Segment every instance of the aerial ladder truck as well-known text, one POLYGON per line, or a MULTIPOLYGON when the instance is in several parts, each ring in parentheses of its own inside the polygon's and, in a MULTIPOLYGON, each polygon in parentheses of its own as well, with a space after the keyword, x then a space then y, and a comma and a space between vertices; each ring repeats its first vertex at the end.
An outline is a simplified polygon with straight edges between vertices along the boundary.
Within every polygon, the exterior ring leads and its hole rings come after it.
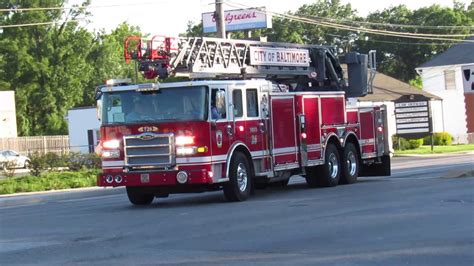
POLYGON ((270 184, 286 186, 292 176, 299 175, 305 178, 309 187, 330 186, 354 183, 359 176, 390 175, 390 164, 385 107, 381 106, 358 108, 352 99, 363 96, 370 92, 374 71, 375 54, 348 53, 342 58, 347 67, 347 78, 333 47, 326 46, 196 37, 184 38, 155 36, 150 39, 131 37, 126 39, 124 56, 126 61, 134 61, 137 69, 151 83, 133 84, 124 80, 111 80, 96 89, 98 113, 101 124, 98 151, 102 158, 102 171, 97 178, 97 185, 107 187, 125 186, 130 203, 137 205, 150 204, 155 197, 166 197, 170 194, 222 190, 228 201, 242 201, 247 199, 255 188, 264 188, 270 184), (160 82, 174 77, 185 77, 184 81, 160 82))

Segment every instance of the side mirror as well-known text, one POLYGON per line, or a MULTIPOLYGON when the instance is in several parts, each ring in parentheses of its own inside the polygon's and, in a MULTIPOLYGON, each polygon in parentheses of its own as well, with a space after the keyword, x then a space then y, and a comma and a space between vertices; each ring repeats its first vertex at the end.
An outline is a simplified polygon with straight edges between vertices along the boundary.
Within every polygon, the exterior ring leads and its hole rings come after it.
POLYGON ((101 121, 102 115, 102 100, 100 99, 96 101, 96 104, 97 118, 100 122, 101 121))

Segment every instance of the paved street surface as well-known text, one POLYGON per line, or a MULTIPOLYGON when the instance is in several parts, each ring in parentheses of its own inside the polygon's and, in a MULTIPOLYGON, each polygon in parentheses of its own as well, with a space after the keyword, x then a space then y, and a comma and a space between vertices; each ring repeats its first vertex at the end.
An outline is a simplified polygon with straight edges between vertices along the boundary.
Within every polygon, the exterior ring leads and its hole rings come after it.
POLYGON ((166 199, 157 199, 150 207, 132 207, 123 192, 104 195, 90 195, 83 191, 83 197, 46 197, 19 205, 0 205, 0 265, 40 264, 45 265, 141 265, 176 265, 369 265, 474 265, 474 185, 472 155, 427 158, 395 158, 392 178, 362 178, 357 184, 317 189, 308 189, 301 177, 295 177, 288 187, 259 190, 247 202, 229 203, 224 201, 221 192, 183 195, 173 195, 166 199))

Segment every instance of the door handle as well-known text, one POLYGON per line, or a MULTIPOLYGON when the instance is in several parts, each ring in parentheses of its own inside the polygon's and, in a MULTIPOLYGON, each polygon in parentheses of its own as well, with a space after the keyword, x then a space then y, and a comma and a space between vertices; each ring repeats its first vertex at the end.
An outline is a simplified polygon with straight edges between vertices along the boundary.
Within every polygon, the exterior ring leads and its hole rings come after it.
POLYGON ((227 125, 226 130, 227 128, 227 134, 230 136, 234 135, 233 134, 233 127, 231 125, 227 125))
POLYGON ((262 122, 260 122, 259 125, 259 129, 261 133, 264 133, 265 131, 265 124, 262 122))

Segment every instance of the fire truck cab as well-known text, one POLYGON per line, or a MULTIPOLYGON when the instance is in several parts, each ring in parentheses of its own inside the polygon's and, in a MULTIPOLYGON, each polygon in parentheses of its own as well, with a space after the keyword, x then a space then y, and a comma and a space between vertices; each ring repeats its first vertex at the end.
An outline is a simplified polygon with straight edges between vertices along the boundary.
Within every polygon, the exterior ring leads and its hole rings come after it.
MULTIPOLYGON (((329 90, 335 85, 328 81, 318 81, 310 68, 304 70, 310 80, 291 75, 298 66, 294 61, 319 62, 314 52, 295 51, 296 55, 286 54, 286 66, 293 67, 285 72, 265 69, 240 69, 238 73, 225 66, 225 53, 221 54, 221 69, 215 72, 216 66, 208 66, 207 71, 202 71, 205 58, 193 55, 189 39, 181 42, 179 50, 174 49, 173 58, 162 57, 158 61, 147 58, 140 61, 142 70, 147 77, 175 74, 187 57, 179 52, 194 56, 190 72, 211 74, 222 73, 225 78, 211 79, 207 78, 193 79, 188 81, 165 83, 129 84, 122 81, 100 87, 97 91, 98 109, 101 122, 99 152, 102 158, 102 171, 97 180, 99 186, 126 186, 128 197, 132 204, 141 205, 150 204, 155 197, 166 197, 172 193, 202 192, 222 189, 226 198, 231 201, 241 201, 247 199, 255 188, 262 188, 271 183, 282 186, 287 184, 292 175, 303 175, 310 187, 355 183, 359 175, 390 175, 390 158, 387 144, 385 111, 384 107, 359 108, 348 103, 346 97, 349 93, 343 90, 329 90)), ((334 66, 322 62, 328 77, 338 77, 340 73, 331 74, 329 68, 334 66)), ((255 42, 235 41, 230 43, 237 46, 242 43, 252 46, 255 42)), ((257 51, 267 52, 279 49, 274 46, 266 49, 260 47, 257 51)), ((205 47, 205 39, 194 38, 202 42, 193 45, 205 47)), ((229 62, 236 59, 231 57, 232 46, 227 51, 229 62)), ((224 46, 218 39, 210 39, 215 44, 224 46)), ((258 63, 247 61, 247 65, 255 67, 258 63)))

